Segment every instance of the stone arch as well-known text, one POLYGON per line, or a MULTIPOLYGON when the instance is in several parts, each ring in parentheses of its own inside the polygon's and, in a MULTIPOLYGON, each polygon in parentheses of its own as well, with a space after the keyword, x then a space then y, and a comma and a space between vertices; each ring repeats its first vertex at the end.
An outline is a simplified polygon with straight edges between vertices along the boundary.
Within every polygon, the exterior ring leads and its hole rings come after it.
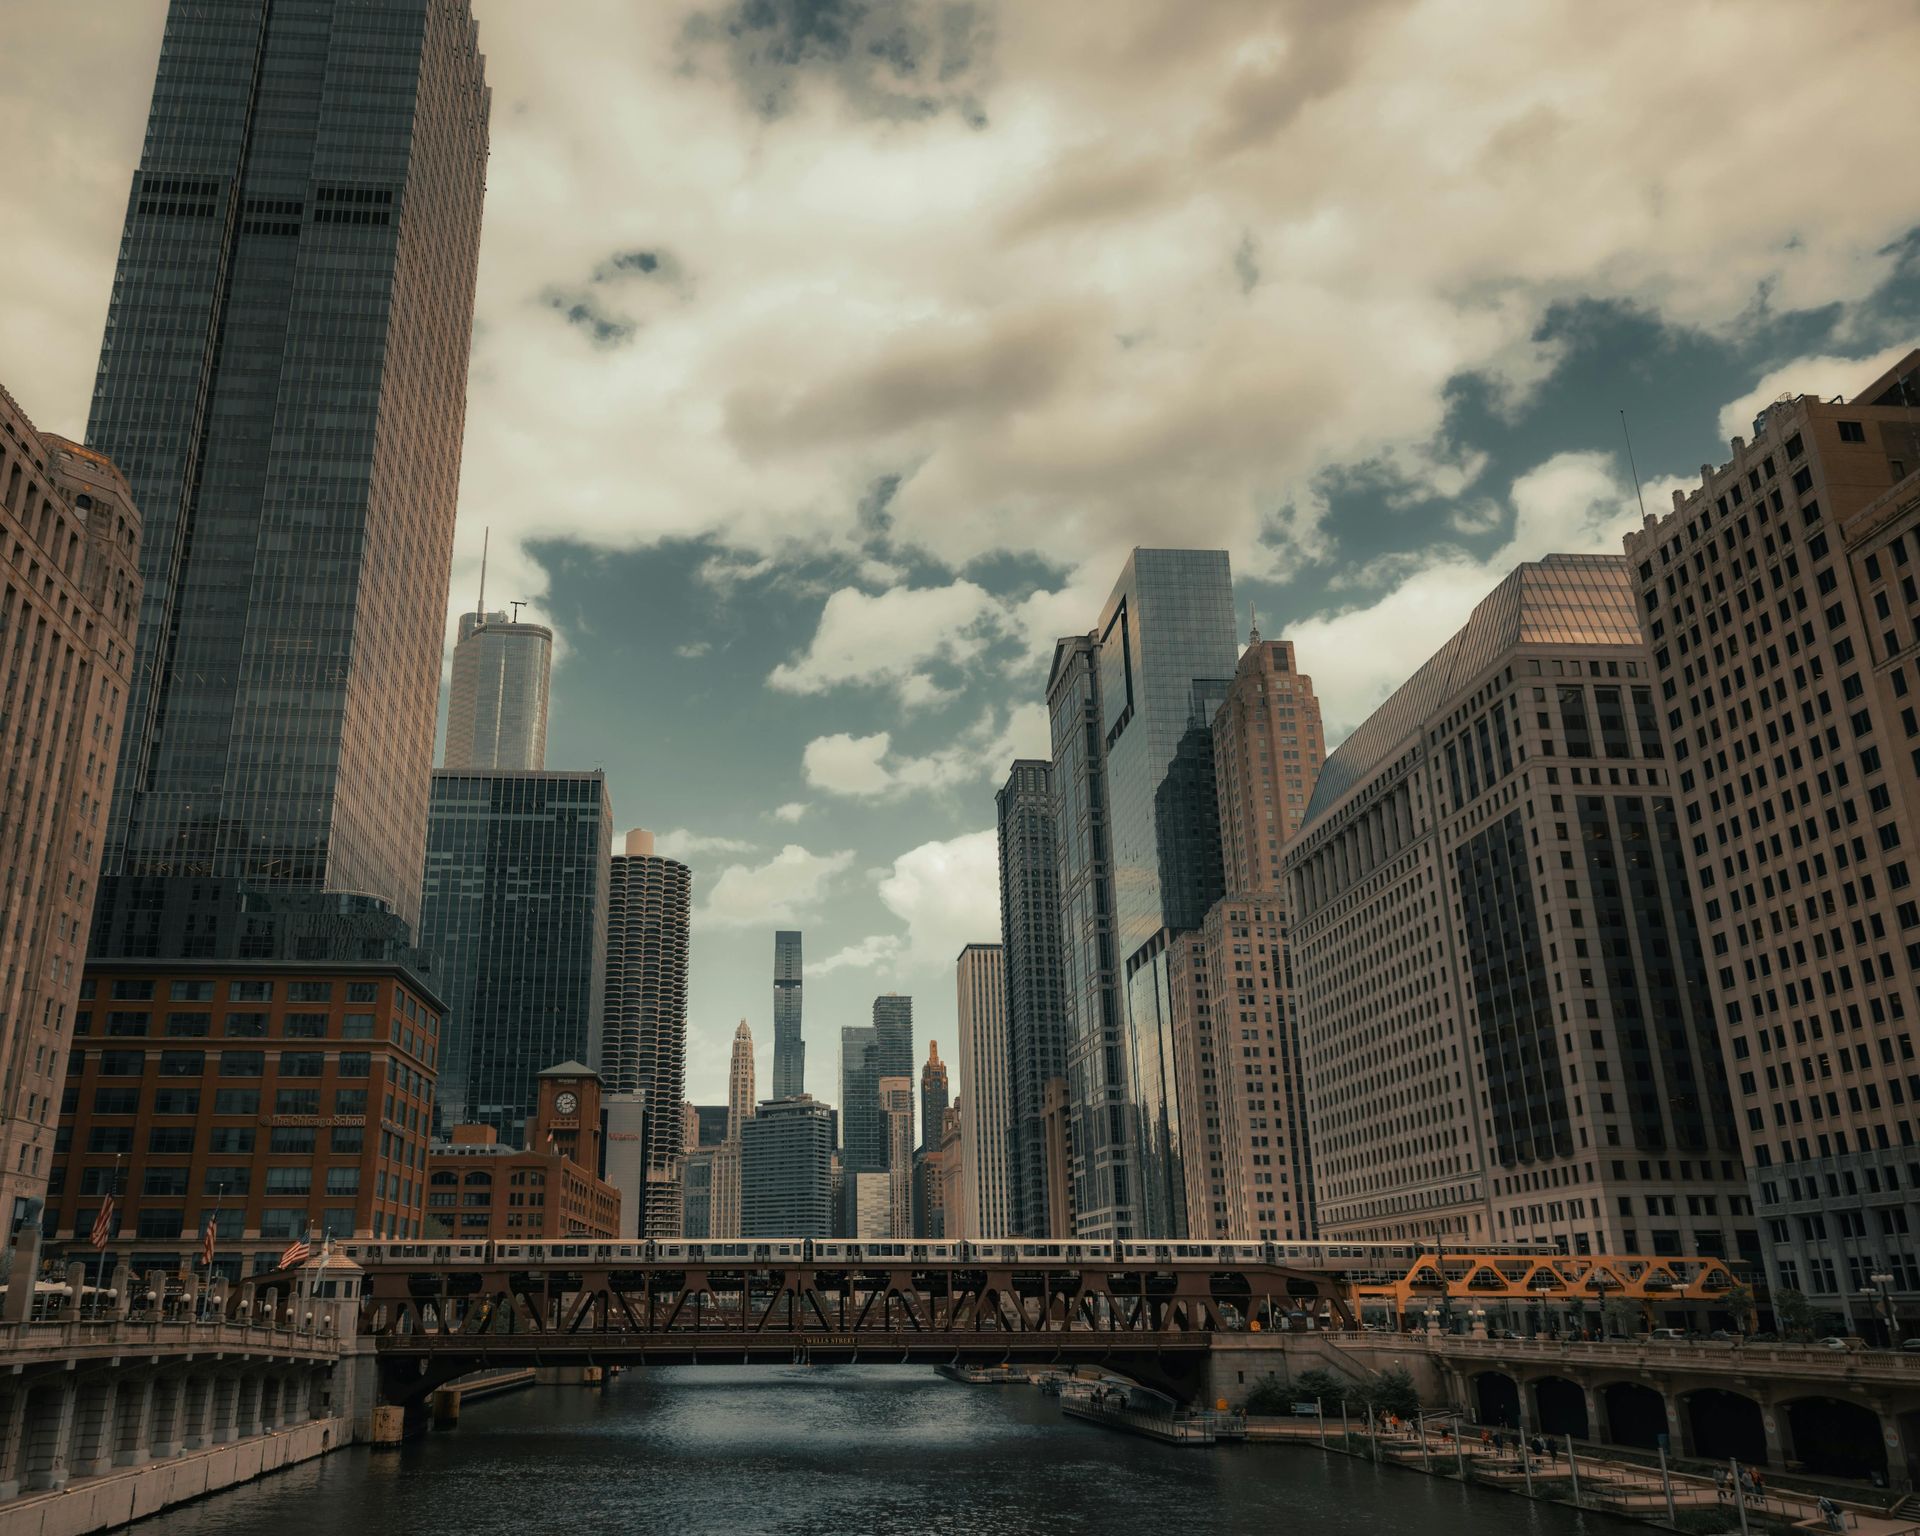
POLYGON ((1558 1376, 1543 1376, 1532 1383, 1535 1413, 1534 1427, 1543 1433, 1551 1435, 1572 1435, 1577 1439, 1588 1439, 1591 1432, 1584 1389, 1574 1381, 1558 1376))
POLYGON ((1612 1444, 1655 1450, 1661 1437, 1670 1432, 1665 1398, 1658 1390, 1639 1382, 1619 1381, 1605 1385, 1600 1392, 1612 1444))
POLYGON ((1691 1454, 1710 1460, 1738 1459, 1744 1463, 1768 1465, 1764 1417, 1759 1403, 1743 1394, 1715 1387, 1688 1392, 1681 1403, 1691 1438, 1691 1454))
POLYGON ((1831 1397, 1811 1396, 1791 1400, 1776 1410, 1786 1417, 1794 1457, 1814 1474, 1857 1479, 1887 1476, 1888 1454, 1878 1413, 1860 1403, 1831 1397))
POLYGON ((1520 1393, 1514 1378, 1502 1371, 1483 1371, 1473 1376, 1474 1402, 1479 1422, 1518 1428, 1522 1424, 1520 1393))

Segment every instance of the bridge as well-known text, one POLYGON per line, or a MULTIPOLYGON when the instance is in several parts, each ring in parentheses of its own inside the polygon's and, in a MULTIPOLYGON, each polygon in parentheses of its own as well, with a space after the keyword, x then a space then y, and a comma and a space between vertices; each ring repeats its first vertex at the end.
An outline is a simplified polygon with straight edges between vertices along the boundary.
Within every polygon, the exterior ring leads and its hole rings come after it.
POLYGON ((562 1256, 516 1249, 462 1265, 423 1265, 359 1250, 363 1328, 376 1340, 384 1401, 410 1409, 443 1382, 478 1369, 524 1365, 680 1364, 729 1362, 1098 1364, 1184 1399, 1202 1389, 1207 1351, 1219 1334, 1241 1335, 1304 1312, 1353 1326, 1345 1280, 1336 1274, 1258 1263, 1223 1267, 1126 1263, 1117 1257, 1028 1263, 910 1255, 855 1264, 794 1253, 762 1264, 638 1256, 638 1248, 581 1243, 562 1256))

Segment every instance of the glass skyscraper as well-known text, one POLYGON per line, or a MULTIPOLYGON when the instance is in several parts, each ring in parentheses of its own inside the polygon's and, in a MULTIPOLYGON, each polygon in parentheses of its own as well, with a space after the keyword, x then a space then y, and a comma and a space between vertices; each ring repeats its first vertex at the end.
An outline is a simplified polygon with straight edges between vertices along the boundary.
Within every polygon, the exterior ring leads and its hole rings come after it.
POLYGON ((1228 556, 1224 551, 1135 549, 1121 573, 1090 636, 1060 643, 1049 688, 1060 812, 1062 899, 1069 959, 1068 998, 1080 1065, 1074 1077, 1076 1171, 1089 1179, 1076 1221, 1087 1235, 1182 1237, 1184 1233, 1184 1180, 1172 1050, 1168 945, 1173 935, 1197 927, 1224 889, 1207 723, 1234 673, 1238 652, 1228 556))
POLYGON ((805 1091, 804 1074, 805 1048, 802 1030, 803 978, 802 953, 802 934, 798 931, 776 931, 774 959, 774 1044, 773 1097, 778 1098, 797 1096, 805 1091))
MULTIPOLYGON (((442 1038, 438 1102, 440 1129, 459 1123, 489 1124, 511 1141, 535 1107, 537 1073, 567 1060, 601 1063, 609 913, 611 809, 602 772, 464 773, 434 772, 420 944, 438 960, 448 1012, 442 1038)), ((672 1132, 679 1137, 680 1099, 676 1091, 671 1107, 672 1132)))
POLYGON ((879 1104, 878 1040, 875 1029, 869 1026, 845 1026, 841 1030, 840 1115, 843 1171, 848 1174, 885 1171, 887 1165, 885 1131, 879 1104))
POLYGON ((833 1235, 832 1186, 832 1113, 828 1106, 805 1096, 763 1102, 756 1114, 744 1123, 740 1140, 741 1238, 826 1237, 833 1235))
POLYGON ((451 545, 457 495, 488 140, 489 98, 475 24, 465 0, 175 0, 166 23, 142 157, 131 187, 87 435, 124 470, 146 524, 140 559, 145 591, 104 862, 107 874, 232 878, 260 888, 359 890, 386 899, 409 924, 417 923, 451 545))
POLYGON ((540 770, 544 769, 553 632, 545 626, 511 621, 506 613, 473 612, 461 615, 451 667, 448 726, 443 765, 450 769, 540 770))

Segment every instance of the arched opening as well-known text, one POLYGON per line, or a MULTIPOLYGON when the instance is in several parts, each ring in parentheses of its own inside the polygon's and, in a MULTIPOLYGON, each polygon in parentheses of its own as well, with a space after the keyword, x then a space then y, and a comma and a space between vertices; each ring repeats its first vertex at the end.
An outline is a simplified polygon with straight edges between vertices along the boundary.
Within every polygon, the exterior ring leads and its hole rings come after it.
POLYGON ((1488 1371, 1475 1376, 1475 1396, 1479 1423, 1516 1428, 1520 1426, 1520 1401, 1518 1387, 1512 1378, 1502 1372, 1488 1371))
POLYGON ((1619 1445, 1651 1449, 1657 1448, 1661 1436, 1669 1433, 1665 1400, 1657 1390, 1638 1383, 1616 1382, 1603 1387, 1602 1396, 1611 1442, 1619 1445))
POLYGON ((1723 1389, 1702 1389, 1686 1395, 1685 1410, 1693 1439, 1692 1454, 1712 1461, 1736 1458, 1747 1463, 1767 1465, 1765 1428, 1761 1408, 1753 1399, 1723 1389))
POLYGON ((1878 1415, 1861 1404, 1828 1397, 1812 1397, 1795 1400, 1785 1407, 1793 1452, 1809 1473, 1857 1479, 1884 1478, 1888 1470, 1888 1456, 1878 1415))
POLYGON ((1552 1435, 1572 1435, 1579 1440, 1591 1437, 1584 1390, 1576 1383, 1561 1377, 1544 1377, 1533 1385, 1536 1413, 1535 1425, 1541 1432, 1552 1435))

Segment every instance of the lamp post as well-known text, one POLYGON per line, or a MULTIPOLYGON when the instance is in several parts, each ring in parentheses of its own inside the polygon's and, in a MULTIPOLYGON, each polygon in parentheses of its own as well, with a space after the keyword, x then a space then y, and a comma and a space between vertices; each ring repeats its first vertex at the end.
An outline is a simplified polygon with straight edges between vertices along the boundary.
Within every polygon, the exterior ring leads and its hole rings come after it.
POLYGON ((1899 1347, 1894 1312, 1889 1289, 1895 1278, 1889 1273, 1873 1273, 1868 1277, 1870 1284, 1862 1289, 1862 1294, 1871 1297, 1877 1297, 1883 1314, 1887 1335, 1887 1345, 1890 1349, 1899 1347))

